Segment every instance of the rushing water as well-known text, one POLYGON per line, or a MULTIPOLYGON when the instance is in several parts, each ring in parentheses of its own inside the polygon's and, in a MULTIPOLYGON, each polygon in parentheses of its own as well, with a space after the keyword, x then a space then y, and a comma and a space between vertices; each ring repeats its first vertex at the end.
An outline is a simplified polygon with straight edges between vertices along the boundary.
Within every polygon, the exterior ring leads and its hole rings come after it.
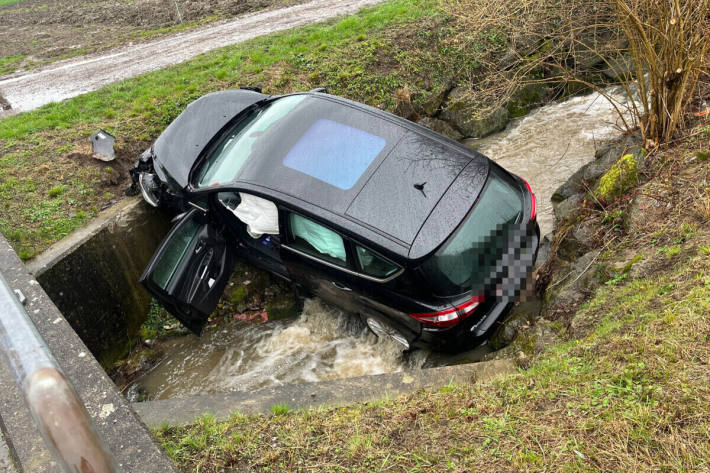
MULTIPOLYGON (((605 97, 598 93, 575 97, 566 101, 538 108, 522 118, 514 120, 501 132, 479 140, 469 140, 468 143, 504 167, 527 180, 537 197, 538 220, 543 236, 552 230, 554 218, 550 199, 555 190, 579 168, 594 158, 595 151, 600 142, 619 136, 622 123, 615 109, 605 97)), ((621 90, 610 89, 606 91, 623 110, 626 97, 621 90)))
POLYGON ((404 357, 399 345, 389 340, 380 340, 349 316, 315 299, 307 299, 301 316, 294 320, 277 321, 260 324, 248 323, 232 323, 217 331, 206 333, 200 338, 191 335, 171 340, 166 347, 167 357, 152 371, 138 382, 151 399, 156 399, 239 390, 252 390, 268 386, 351 377, 399 371, 406 367, 413 368, 420 367, 424 360, 421 351, 404 357))
MULTIPOLYGON (((394 342, 379 340, 351 318, 315 299, 306 300, 303 312, 298 319, 260 324, 234 323, 201 337, 187 336, 170 341, 166 347, 166 357, 153 371, 139 380, 137 386, 145 389, 150 399, 156 399, 239 390, 251 390, 273 385, 334 379, 399 371, 403 369, 460 362, 462 357, 431 356, 427 363, 427 353, 421 351, 405 356, 394 342)), ((593 159, 598 142, 619 135, 616 112, 605 98, 596 93, 539 108, 523 118, 514 121, 501 133, 469 143, 511 171, 525 178, 537 195, 538 217, 543 235, 552 230, 553 218, 550 198, 555 189, 582 165, 593 159)), ((479 359, 488 350, 484 348, 465 356, 467 361, 479 359)))

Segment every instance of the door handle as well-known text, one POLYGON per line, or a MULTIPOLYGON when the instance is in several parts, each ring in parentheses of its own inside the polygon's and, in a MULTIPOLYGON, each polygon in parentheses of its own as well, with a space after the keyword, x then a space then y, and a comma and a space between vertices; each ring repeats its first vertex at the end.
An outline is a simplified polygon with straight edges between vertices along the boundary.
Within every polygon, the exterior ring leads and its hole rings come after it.
POLYGON ((337 282, 333 281, 332 284, 337 288, 344 291, 352 291, 352 289, 337 282))

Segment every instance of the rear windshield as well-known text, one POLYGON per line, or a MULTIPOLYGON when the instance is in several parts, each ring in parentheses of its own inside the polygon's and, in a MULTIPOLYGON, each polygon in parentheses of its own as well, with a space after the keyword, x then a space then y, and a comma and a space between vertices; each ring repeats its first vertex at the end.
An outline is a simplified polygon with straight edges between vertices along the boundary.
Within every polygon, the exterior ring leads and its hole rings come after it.
POLYGON ((439 251, 423 264, 422 268, 435 293, 442 296, 454 296, 470 291, 473 285, 481 285, 503 249, 501 244, 506 225, 517 221, 522 211, 523 206, 522 193, 514 181, 495 166, 491 166, 491 170, 485 187, 477 203, 464 221, 439 251))

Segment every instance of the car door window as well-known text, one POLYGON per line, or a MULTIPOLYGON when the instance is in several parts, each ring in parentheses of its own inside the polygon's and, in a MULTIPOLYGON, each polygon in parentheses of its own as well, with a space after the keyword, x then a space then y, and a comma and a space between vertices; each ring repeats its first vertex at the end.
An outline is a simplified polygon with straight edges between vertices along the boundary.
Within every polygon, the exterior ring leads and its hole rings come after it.
POLYGON ((292 240, 292 246, 300 250, 334 264, 347 267, 347 257, 344 240, 339 234, 309 219, 292 212, 289 216, 289 223, 292 240))
POLYGON ((191 219, 184 224, 169 242, 167 247, 163 255, 155 267, 151 278, 156 285, 162 289, 166 290, 173 276, 176 272, 197 233, 200 229, 200 225, 195 219, 191 219))
POLYGON ((398 271, 400 268, 396 265, 390 262, 373 252, 359 245, 355 245, 355 252, 361 269, 364 274, 377 278, 381 278, 384 279, 398 271))

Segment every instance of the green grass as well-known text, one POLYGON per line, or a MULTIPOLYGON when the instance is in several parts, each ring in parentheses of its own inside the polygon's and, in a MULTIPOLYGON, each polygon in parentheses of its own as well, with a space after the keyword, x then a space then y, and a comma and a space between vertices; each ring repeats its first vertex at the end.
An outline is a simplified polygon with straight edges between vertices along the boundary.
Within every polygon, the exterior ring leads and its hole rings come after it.
POLYGON ((452 385, 437 392, 422 391, 408 396, 374 404, 286 413, 276 416, 246 416, 237 414, 227 422, 216 422, 209 416, 188 427, 164 427, 154 433, 183 471, 208 472, 225 471, 424 471, 549 471, 572 472, 611 471, 710 471, 710 381, 707 356, 710 351, 710 259, 698 254, 659 277, 640 279, 617 285, 602 286, 579 315, 597 321, 596 329, 584 339, 566 341, 548 350, 518 374, 492 384, 452 385))
POLYGON ((0 76, 4 75, 9 74, 15 71, 17 66, 26 56, 20 55, 13 55, 0 58, 0 76))
POLYGON ((414 90, 422 77, 421 70, 426 69, 429 89, 444 80, 457 58, 436 53, 436 36, 417 34, 403 42, 392 39, 427 26, 427 22, 446 23, 434 0, 394 0, 346 18, 275 34, 206 54, 182 64, 127 80, 78 97, 4 119, 0 123, 0 191, 5 199, 0 208, 0 229, 18 252, 29 258, 86 222, 86 218, 75 218, 80 213, 91 219, 109 199, 122 197, 123 185, 109 185, 111 172, 122 172, 115 162, 112 171, 91 159, 88 138, 96 129, 103 128, 117 136, 116 148, 119 160, 132 161, 193 100, 208 92, 246 85, 262 85, 267 93, 284 93, 324 86, 331 92, 384 108, 393 105, 395 90, 408 82, 414 90), (25 218, 39 212, 42 219, 25 218), (25 186, 24 180, 30 180, 33 186, 25 186), (45 199, 52 204, 49 212, 45 199))
POLYGON ((25 0, 0 0, 0 7, 11 5, 21 2, 25 0))

